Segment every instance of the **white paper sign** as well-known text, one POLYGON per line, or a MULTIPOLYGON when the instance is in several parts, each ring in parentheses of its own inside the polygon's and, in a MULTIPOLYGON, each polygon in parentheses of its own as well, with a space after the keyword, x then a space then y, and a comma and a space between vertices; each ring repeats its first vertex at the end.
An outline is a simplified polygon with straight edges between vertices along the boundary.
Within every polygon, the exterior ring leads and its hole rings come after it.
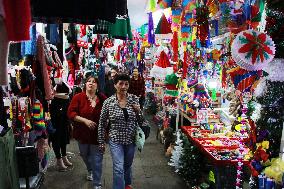
POLYGON ((204 124, 204 123, 208 123, 208 110, 206 109, 200 109, 202 110, 198 110, 197 113, 197 123, 204 124))

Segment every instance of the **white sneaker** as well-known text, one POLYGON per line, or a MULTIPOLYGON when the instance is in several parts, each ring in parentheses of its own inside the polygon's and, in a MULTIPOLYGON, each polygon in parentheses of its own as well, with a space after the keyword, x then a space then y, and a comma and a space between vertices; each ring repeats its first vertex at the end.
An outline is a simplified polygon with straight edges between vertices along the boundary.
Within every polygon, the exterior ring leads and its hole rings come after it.
POLYGON ((92 171, 90 171, 87 173, 87 177, 86 177, 88 181, 93 181, 93 176, 92 171))
POLYGON ((95 186, 94 189, 102 189, 102 187, 100 186, 95 186))

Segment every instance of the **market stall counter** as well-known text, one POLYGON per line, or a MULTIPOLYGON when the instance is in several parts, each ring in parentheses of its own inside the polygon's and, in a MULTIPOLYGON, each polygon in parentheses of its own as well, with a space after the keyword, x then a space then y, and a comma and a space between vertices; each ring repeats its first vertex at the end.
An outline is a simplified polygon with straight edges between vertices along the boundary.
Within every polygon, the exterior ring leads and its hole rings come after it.
MULTIPOLYGON (((245 142, 246 139, 242 139, 235 137, 229 137, 216 134, 212 134, 210 130, 204 130, 197 126, 182 126, 182 131, 197 148, 208 158, 209 162, 213 164, 215 174, 216 182, 216 188, 221 189, 229 187, 230 188, 234 188, 235 184, 234 181, 236 180, 233 178, 228 180, 228 177, 235 177, 238 163, 240 160, 238 159, 240 151, 241 142, 245 142)), ((249 165, 249 161, 245 160, 241 160, 245 165, 249 165)), ((245 147, 243 153, 243 155, 247 153, 249 149, 245 147)))

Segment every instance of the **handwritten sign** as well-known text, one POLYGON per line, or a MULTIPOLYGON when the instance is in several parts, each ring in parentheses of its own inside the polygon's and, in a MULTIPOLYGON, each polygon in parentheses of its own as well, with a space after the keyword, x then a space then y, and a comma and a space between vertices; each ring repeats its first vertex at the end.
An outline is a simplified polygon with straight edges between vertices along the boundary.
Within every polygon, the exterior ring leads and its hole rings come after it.
POLYGON ((197 111, 197 123, 204 124, 204 123, 208 123, 208 110, 206 109, 201 109, 197 111))

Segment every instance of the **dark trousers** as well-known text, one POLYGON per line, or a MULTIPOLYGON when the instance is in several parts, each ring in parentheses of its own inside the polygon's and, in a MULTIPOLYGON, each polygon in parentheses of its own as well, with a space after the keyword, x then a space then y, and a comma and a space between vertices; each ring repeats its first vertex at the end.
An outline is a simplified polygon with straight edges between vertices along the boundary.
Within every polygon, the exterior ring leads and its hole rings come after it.
POLYGON ((64 144, 60 144, 56 142, 53 142, 52 145, 56 158, 59 159, 63 157, 64 156, 66 156, 66 146, 68 145, 64 144))

